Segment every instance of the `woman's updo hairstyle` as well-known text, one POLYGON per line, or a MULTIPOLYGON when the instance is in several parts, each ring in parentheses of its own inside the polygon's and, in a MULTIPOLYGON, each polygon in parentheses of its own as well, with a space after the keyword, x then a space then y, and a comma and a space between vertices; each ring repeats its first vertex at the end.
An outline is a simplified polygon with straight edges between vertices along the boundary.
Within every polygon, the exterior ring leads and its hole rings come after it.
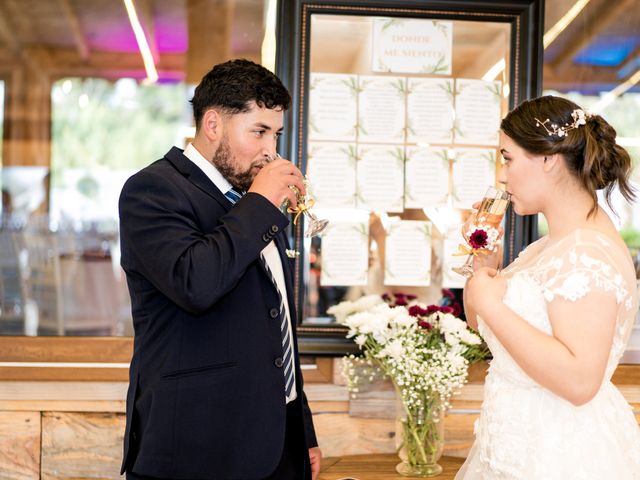
POLYGON ((597 190, 604 189, 607 204, 612 208, 611 197, 615 185, 629 202, 635 198, 635 193, 628 180, 633 166, 628 152, 615 143, 616 131, 601 116, 588 114, 577 105, 569 100, 553 96, 544 96, 522 102, 501 121, 501 130, 521 147, 533 155, 546 155, 561 154, 570 172, 577 178, 593 199, 593 206, 589 213, 590 217, 597 209, 597 190))

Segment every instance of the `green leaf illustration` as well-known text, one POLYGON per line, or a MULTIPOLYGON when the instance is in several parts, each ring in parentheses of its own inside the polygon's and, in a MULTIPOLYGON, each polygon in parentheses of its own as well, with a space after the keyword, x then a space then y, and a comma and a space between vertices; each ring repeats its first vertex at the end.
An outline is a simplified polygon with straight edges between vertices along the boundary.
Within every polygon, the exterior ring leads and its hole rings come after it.
POLYGON ((423 67, 422 72, 429 74, 436 74, 447 73, 449 70, 449 64, 447 63, 444 55, 441 55, 436 64, 431 67, 423 67))
POLYGON ((492 82, 490 85, 485 85, 485 88, 490 91, 493 95, 494 100, 498 102, 498 104, 501 100, 501 94, 500 85, 492 82))
POLYGON ((486 161, 488 161, 494 168, 496 164, 496 160, 495 151, 491 150, 492 151, 487 151, 482 154, 482 158, 486 161))
POLYGON ((388 18, 390 19, 385 19, 381 28, 381 32, 385 32, 384 31, 392 26, 401 26, 404 22, 405 21, 400 19, 394 18, 388 18))
POLYGON ((443 85, 443 83, 439 83, 438 86, 440 88, 446 93, 449 100, 453 101, 454 95, 455 93, 453 87, 453 82, 451 81, 445 81, 443 85))

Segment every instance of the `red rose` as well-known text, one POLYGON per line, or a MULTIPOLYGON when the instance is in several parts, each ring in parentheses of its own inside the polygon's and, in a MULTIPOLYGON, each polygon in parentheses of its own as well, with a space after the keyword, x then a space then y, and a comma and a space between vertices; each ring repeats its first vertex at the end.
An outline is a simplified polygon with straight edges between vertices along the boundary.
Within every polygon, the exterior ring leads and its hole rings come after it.
POLYGON ((454 309, 451 307, 447 306, 443 306, 439 308, 440 312, 445 313, 443 314, 448 314, 453 313, 454 309))
POLYGON ((469 238, 469 243, 473 249, 479 249, 483 248, 487 246, 488 236, 485 231, 481 229, 478 229, 473 232, 469 238))

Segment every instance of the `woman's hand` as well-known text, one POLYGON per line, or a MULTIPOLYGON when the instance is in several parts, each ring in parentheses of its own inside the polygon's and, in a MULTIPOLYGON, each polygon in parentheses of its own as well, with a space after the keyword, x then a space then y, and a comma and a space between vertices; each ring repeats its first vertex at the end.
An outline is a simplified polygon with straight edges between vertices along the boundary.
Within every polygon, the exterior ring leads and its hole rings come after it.
POLYGON ((482 318, 486 318, 496 304, 502 301, 506 291, 506 280, 503 276, 499 275, 496 269, 487 267, 483 267, 473 273, 475 274, 467 281, 465 288, 465 296, 466 300, 477 314, 482 318))

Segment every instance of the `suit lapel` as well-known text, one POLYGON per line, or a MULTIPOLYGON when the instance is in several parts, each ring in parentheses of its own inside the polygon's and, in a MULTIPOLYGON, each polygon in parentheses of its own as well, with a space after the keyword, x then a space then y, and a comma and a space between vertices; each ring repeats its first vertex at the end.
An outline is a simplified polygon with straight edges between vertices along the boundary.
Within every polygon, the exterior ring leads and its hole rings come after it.
POLYGON ((227 211, 231 209, 231 203, 199 167, 183 154, 183 150, 174 147, 164 156, 178 171, 194 185, 205 193, 213 198, 224 207, 227 211))

